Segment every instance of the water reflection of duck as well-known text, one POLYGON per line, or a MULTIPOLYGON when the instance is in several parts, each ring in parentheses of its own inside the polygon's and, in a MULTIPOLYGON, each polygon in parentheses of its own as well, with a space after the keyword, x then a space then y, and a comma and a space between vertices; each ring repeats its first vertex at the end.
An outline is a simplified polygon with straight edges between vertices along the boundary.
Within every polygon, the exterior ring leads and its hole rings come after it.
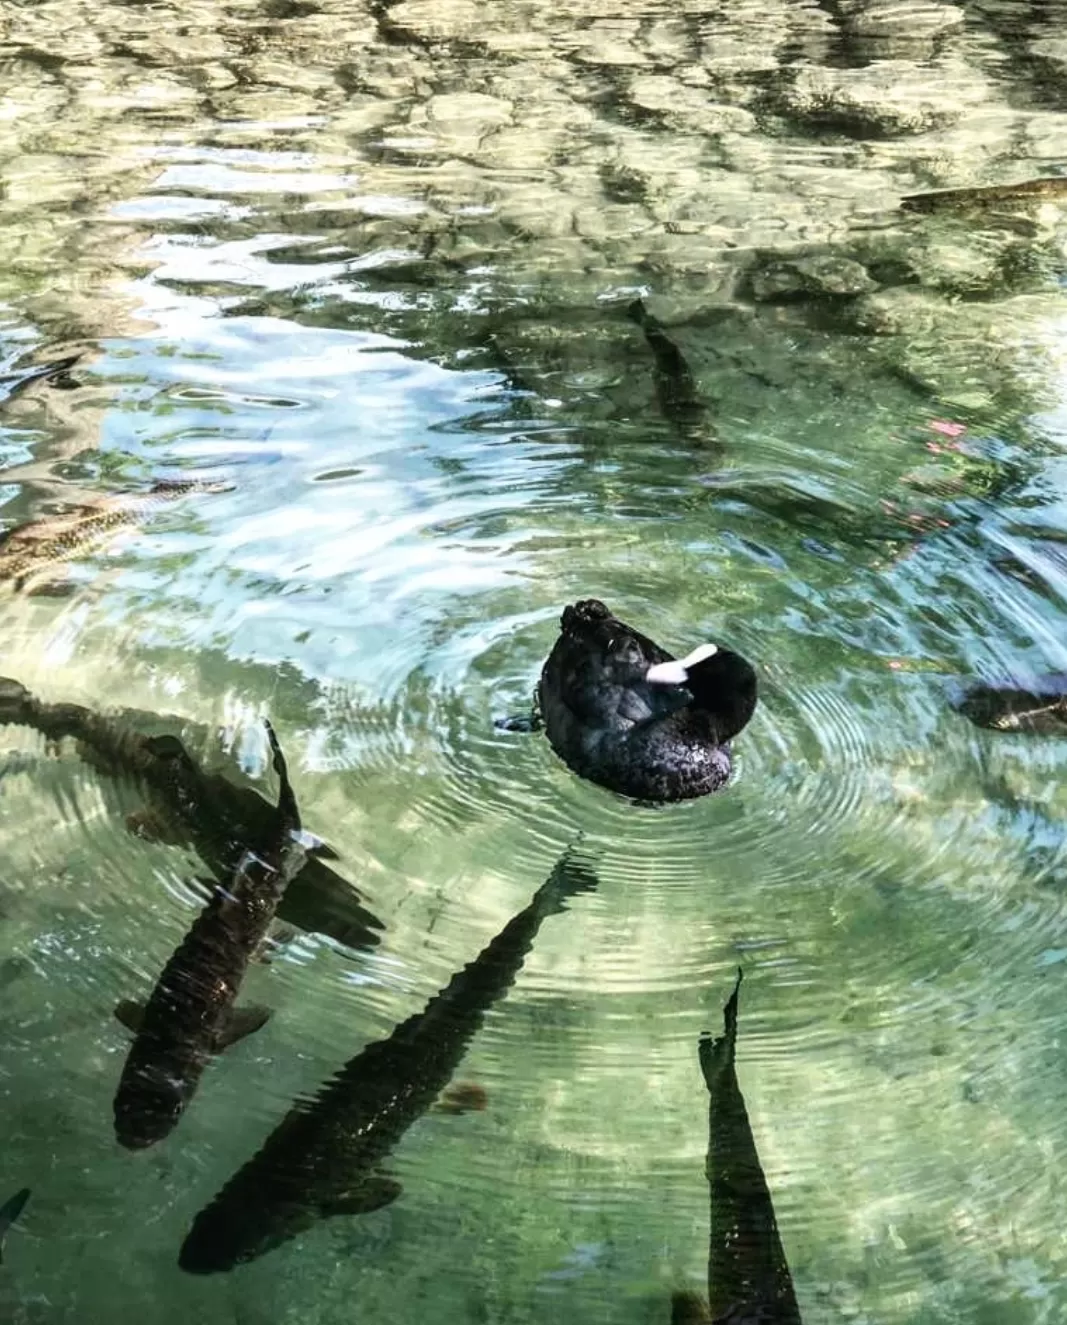
POLYGON ((647 801, 673 801, 701 796, 723 787, 731 772, 729 741, 750 721, 757 701, 757 679, 752 665, 736 652, 705 643, 678 660, 645 636, 614 617, 604 603, 591 598, 567 607, 561 616, 561 633, 542 670, 538 697, 546 733, 555 752, 577 774, 620 793, 647 801))

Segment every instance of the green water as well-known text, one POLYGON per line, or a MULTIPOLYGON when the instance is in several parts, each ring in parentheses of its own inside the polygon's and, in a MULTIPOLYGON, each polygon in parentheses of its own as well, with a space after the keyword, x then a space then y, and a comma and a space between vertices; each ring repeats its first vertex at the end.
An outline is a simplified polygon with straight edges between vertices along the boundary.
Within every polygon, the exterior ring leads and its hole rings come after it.
POLYGON ((1049 1325, 1067 1319, 1064 1067, 1067 961, 1060 742, 976 731, 950 708, 950 683, 1012 668, 1065 669, 1066 206, 1052 200, 976 213, 903 214, 902 193, 1059 174, 1067 141, 1062 6, 783 3, 537 7, 412 0, 401 3, 0 3, 0 368, 81 353, 69 390, 38 383, 0 402, 0 528, 175 474, 229 479, 231 492, 188 496, 72 562, 67 598, 0 593, 0 669, 49 699, 177 714, 206 765, 273 795, 261 718, 276 725, 307 826, 328 840, 385 929, 372 953, 303 933, 248 976, 245 998, 273 1008, 270 1024, 212 1065, 178 1130, 144 1154, 117 1147, 110 1107, 129 1040, 111 1009, 148 992, 197 911, 195 854, 127 831, 139 795, 22 728, 0 728, 0 1021, 3 1031, 0 1191, 34 1190, 0 1266, 0 1315, 17 1322, 419 1323, 667 1322, 671 1289, 702 1286, 707 1259, 707 1102, 695 1051, 744 966, 738 1069, 806 1323, 1049 1325), (485 1112, 426 1115, 395 1152, 402 1199, 377 1214, 325 1221, 251 1265, 203 1280, 179 1272, 176 1253, 193 1217, 300 1097, 422 1005, 522 907, 579 829, 599 859, 600 888, 546 921, 511 993, 492 1010, 456 1077, 485 1086, 485 1112), (565 603, 593 594, 678 654, 709 638, 738 647, 759 668, 762 704, 736 745, 735 779, 721 796, 661 809, 634 807, 568 773, 541 738, 497 731, 493 719, 525 708, 565 603), (682 432, 660 410, 649 348, 624 308, 641 294, 685 354, 707 412, 682 432))

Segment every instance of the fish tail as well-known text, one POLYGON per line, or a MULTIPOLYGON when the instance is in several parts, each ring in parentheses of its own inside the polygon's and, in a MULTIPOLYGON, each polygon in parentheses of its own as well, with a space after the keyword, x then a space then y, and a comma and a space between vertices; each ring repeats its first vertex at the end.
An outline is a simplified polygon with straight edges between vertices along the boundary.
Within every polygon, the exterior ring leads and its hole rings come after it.
POLYGON ((572 843, 564 850, 548 878, 539 890, 537 899, 547 908, 546 915, 566 910, 565 903, 567 899, 577 894, 596 891, 599 881, 589 853, 580 851, 579 845, 584 835, 580 832, 572 843))
POLYGON ((736 983, 731 995, 724 1008, 724 1034, 715 1040, 709 1032, 702 1032, 699 1043, 699 1054, 702 1071, 709 1091, 714 1088, 715 1079, 722 1067, 733 1068, 736 1046, 738 998, 744 972, 739 966, 736 983))
POLYGON ((273 767, 280 783, 278 806, 279 814, 290 828, 299 830, 301 826, 299 811, 293 789, 289 778, 287 764, 274 730, 269 720, 264 719, 272 754, 273 767))
POLYGON ((19 1216, 32 1192, 28 1187, 19 1191, 0 1207, 0 1263, 2 1263, 3 1244, 7 1231, 19 1216))

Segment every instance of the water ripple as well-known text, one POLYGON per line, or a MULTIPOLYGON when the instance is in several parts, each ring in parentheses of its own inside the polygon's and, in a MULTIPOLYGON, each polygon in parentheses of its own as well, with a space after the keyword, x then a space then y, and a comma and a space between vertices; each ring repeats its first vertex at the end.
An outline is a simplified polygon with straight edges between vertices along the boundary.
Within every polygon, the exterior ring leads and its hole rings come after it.
POLYGON ((215 1061, 175 1138, 133 1162, 114 1147, 109 1107, 128 1038, 111 1015, 118 998, 144 996, 202 904, 195 854, 126 831, 140 796, 24 732, 5 728, 0 763, 0 949, 10 1189, 32 1181, 35 1200, 4 1248, 27 1317, 279 1322, 407 1319, 585 1321, 666 1320, 671 1286, 700 1282, 707 1264, 706 1099, 695 1047, 744 967, 738 1070, 807 1321, 1056 1320, 1065 1306, 1057 1159, 1066 1143, 1059 1044, 1067 963, 1060 745, 972 728, 948 703, 948 689, 979 675, 1063 667, 1062 240, 1057 203, 961 218, 900 212, 902 193, 1058 170, 1064 130, 1056 15, 928 3, 653 6, 605 14, 585 0, 555 8, 273 0, 258 6, 59 5, 23 6, 6 40, 5 170, 0 357, 4 370, 81 350, 74 383, 10 391, 0 425, 4 529, 54 508, 78 485, 108 493, 192 470, 230 478, 233 492, 179 506, 74 559, 70 601, 5 598, 1 668, 55 699, 178 714, 200 758, 268 797, 261 719, 280 731, 304 817, 386 925, 374 952, 354 952, 317 934, 287 934, 248 973, 245 998, 272 1008, 269 1024, 215 1061), (292 1107, 430 998, 517 913, 579 833, 600 885, 548 920, 456 1072, 484 1108, 428 1111, 392 1158, 405 1196, 387 1211, 320 1222, 223 1285, 191 1284, 173 1265, 188 1220, 292 1107), (593 593, 676 652, 710 636, 753 658, 762 694, 722 793, 689 805, 638 807, 571 775, 540 735, 501 732, 493 719, 525 710, 564 603, 593 593), (650 346, 622 311, 639 294, 660 312, 704 406, 700 429, 674 427, 650 346))

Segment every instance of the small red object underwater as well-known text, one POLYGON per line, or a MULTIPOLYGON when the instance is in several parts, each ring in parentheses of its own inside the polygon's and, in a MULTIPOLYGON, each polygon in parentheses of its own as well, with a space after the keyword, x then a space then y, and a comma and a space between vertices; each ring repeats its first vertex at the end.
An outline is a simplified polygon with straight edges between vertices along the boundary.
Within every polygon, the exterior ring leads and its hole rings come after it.
POLYGON ((955 422, 943 420, 930 420, 927 426, 932 430, 950 438, 958 438, 966 432, 966 425, 955 422))

